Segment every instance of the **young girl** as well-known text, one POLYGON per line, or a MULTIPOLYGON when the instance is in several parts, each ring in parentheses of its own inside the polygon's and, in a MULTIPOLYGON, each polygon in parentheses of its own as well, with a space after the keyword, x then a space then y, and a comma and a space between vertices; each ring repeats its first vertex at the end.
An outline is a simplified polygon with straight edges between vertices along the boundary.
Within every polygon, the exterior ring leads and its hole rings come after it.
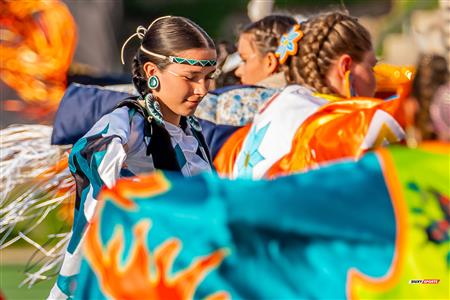
POLYGON ((316 156, 325 153, 319 162, 349 156, 358 156, 362 150, 375 146, 376 142, 395 141, 403 137, 403 132, 401 128, 388 112, 392 112, 394 104, 368 98, 374 95, 376 86, 373 68, 377 62, 367 30, 354 18, 341 13, 334 12, 315 16, 300 25, 296 25, 283 37, 276 54, 280 62, 289 66, 286 74, 289 83, 302 85, 290 85, 265 105, 255 118, 253 124, 238 131, 224 145, 215 161, 217 169, 223 174, 231 174, 235 177, 259 178, 276 176, 302 170, 317 163, 316 156), (323 132, 329 133, 330 123, 334 126, 329 135, 322 135, 319 146, 309 142, 319 132, 318 125, 323 132), (305 131, 305 120, 311 120, 311 115, 318 115, 322 118, 305 131), (350 118, 343 121, 340 117, 350 118))
POLYGON ((166 16, 157 19, 147 28, 139 26, 136 33, 127 40, 126 44, 132 37, 137 36, 142 40, 133 61, 133 82, 140 96, 128 99, 121 103, 117 109, 101 118, 84 137, 75 144, 69 157, 69 166, 76 182, 76 197, 74 221, 71 237, 60 274, 49 298, 58 298, 70 296, 73 292, 74 285, 80 264, 80 251, 84 234, 94 213, 97 202, 96 197, 103 184, 110 188, 119 177, 135 175, 159 169, 177 171, 188 176, 211 170, 209 153, 197 121, 192 115, 206 93, 216 65, 216 52, 214 43, 207 33, 191 20, 181 17, 166 16))
POLYGON ((286 15, 270 15, 260 20, 253 23, 251 23, 244 27, 240 33, 238 45, 238 51, 241 62, 239 66, 235 71, 235 75, 241 80, 242 86, 227 87, 218 91, 214 91, 208 95, 200 105, 196 115, 200 118, 219 124, 223 124, 237 126, 242 126, 247 124, 252 121, 254 116, 263 104, 280 89, 287 85, 284 72, 288 66, 280 64, 275 55, 281 36, 289 30, 296 22, 293 17, 286 15))
POLYGON ((287 33, 292 26, 297 23, 293 17, 285 15, 270 15, 258 21, 249 24, 243 28, 240 34, 238 44, 238 51, 241 58, 242 62, 235 72, 236 76, 240 78, 242 84, 255 85, 271 88, 282 88, 286 86, 285 72, 288 66, 280 64, 275 54, 281 38, 283 34, 287 33))

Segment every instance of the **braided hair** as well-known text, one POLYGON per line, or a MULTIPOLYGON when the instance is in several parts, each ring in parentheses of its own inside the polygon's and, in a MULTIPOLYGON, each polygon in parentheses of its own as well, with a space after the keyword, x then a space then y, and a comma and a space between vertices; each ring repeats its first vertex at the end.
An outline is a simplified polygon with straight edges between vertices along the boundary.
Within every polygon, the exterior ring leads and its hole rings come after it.
POLYGON ((333 92, 328 83, 326 77, 333 61, 344 53, 350 55, 355 62, 361 62, 366 52, 372 49, 370 34, 355 18, 345 14, 337 12, 332 12, 312 17, 301 24, 301 29, 304 34, 303 38, 299 41, 299 49, 297 55, 289 57, 286 63, 289 67, 286 72, 286 76, 288 83, 295 83, 307 86, 318 92, 329 94, 333 92))
MULTIPOLYGON (((199 48, 215 49, 214 42, 202 28, 192 21, 184 17, 173 16, 161 18, 154 23, 146 32, 142 40, 142 46, 147 50, 165 56, 174 56, 179 52, 190 49, 199 48)), ((133 84, 142 97, 151 92, 147 85, 147 77, 143 67, 146 62, 151 62, 158 66, 159 70, 164 70, 170 62, 162 58, 156 56, 152 56, 147 54, 139 48, 133 59, 132 66, 132 76, 133 84)))

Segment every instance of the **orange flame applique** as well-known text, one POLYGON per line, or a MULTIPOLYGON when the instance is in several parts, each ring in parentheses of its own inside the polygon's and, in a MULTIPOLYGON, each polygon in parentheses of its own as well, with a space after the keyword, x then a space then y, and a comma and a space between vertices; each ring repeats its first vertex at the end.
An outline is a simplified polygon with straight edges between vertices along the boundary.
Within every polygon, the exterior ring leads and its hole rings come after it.
POLYGON ((115 185, 110 188, 103 188, 98 197, 99 201, 111 200, 122 207, 129 210, 133 209, 135 206, 131 198, 146 198, 155 196, 163 193, 169 190, 171 186, 169 182, 161 171, 156 171, 146 175, 141 175, 138 177, 123 178, 117 181, 115 185))
MULTIPOLYGON (((146 236, 151 226, 149 220, 143 220, 134 226, 134 243, 131 248, 129 258, 122 268, 120 261, 124 243, 122 228, 116 231, 106 247, 106 251, 103 251, 99 233, 99 219, 96 219, 87 233, 85 245, 85 255, 99 281, 100 287, 105 294, 115 299, 192 299, 196 289, 207 274, 213 269, 218 267, 229 251, 222 249, 218 250, 209 255, 195 260, 190 266, 174 275, 170 276, 173 263, 182 246, 180 241, 174 238, 167 240, 154 251, 154 255, 149 251, 146 245, 146 236)), ((210 295, 207 299, 212 300, 227 299, 231 298, 227 292, 221 291, 210 295)))

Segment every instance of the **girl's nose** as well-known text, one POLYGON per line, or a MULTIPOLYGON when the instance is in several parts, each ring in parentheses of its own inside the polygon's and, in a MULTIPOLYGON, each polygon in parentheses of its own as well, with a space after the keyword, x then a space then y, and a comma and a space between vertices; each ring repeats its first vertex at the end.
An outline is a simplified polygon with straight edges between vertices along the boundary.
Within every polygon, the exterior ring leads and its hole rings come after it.
POLYGON ((243 64, 240 64, 237 69, 236 69, 234 73, 235 73, 235 77, 236 76, 239 78, 243 77, 242 76, 243 71, 242 73, 243 64))
POLYGON ((194 89, 194 94, 197 95, 201 96, 201 97, 205 96, 208 90, 209 86, 209 81, 207 80, 200 80, 196 85, 194 89))

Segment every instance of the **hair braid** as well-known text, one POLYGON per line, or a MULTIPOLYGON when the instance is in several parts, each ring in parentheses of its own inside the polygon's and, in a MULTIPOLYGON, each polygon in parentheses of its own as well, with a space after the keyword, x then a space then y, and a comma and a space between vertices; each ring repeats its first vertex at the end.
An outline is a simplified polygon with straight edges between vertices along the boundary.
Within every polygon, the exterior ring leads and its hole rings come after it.
POLYGON ((139 60, 137 56, 136 55, 133 59, 132 64, 132 81, 137 90, 142 97, 144 97, 149 91, 147 84, 146 74, 144 73, 142 65, 139 60))
POLYGON ((286 73, 286 77, 289 83, 296 83, 305 85, 321 93, 333 93, 327 81, 327 75, 333 60, 345 53, 349 54, 357 62, 361 61, 365 52, 372 49, 369 32, 360 25, 356 19, 342 13, 335 12, 312 17, 301 25, 304 36, 299 42, 299 50, 297 55, 291 58, 288 69, 286 73))

